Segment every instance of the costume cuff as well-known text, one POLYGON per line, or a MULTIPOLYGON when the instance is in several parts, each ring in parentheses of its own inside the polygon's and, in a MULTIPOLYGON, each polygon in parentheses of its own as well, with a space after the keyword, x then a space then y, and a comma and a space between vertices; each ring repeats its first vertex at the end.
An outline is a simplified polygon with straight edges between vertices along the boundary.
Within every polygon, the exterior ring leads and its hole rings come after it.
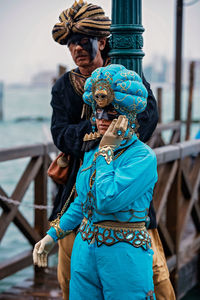
POLYGON ((95 153, 95 158, 97 159, 98 156, 103 156, 107 164, 110 164, 113 159, 114 155, 113 148, 113 146, 108 146, 106 145, 104 146, 100 148, 99 147, 99 151, 95 153))
POLYGON ((52 237, 55 242, 59 239, 58 238, 56 234, 56 231, 52 226, 46 233, 52 237))
POLYGON ((55 240, 53 241, 57 241, 59 239, 65 238, 64 237, 72 232, 72 230, 64 231, 60 226, 60 218, 58 218, 50 222, 51 229, 50 227, 50 230, 46 233, 48 234, 55 240))

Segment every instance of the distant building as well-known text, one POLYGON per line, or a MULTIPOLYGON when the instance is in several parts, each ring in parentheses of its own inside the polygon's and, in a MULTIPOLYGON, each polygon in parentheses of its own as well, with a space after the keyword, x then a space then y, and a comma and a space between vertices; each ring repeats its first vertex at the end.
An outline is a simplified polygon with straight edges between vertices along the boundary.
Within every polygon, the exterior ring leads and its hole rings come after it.
MULTIPOLYGON (((151 63, 144 65, 143 70, 146 79, 152 83, 167 83, 171 85, 175 84, 175 63, 172 61, 167 61, 166 57, 158 56, 154 56, 151 63)), ((182 63, 182 86, 188 87, 189 83, 189 74, 190 64, 192 61, 192 59, 184 59, 182 63)), ((196 60, 195 63, 195 77, 194 77, 196 85, 200 84, 200 60, 196 60)))
POLYGON ((56 71, 42 71, 40 72, 39 72, 32 77, 30 84, 31 87, 45 87, 52 86, 53 82, 53 80, 56 76, 56 71))
POLYGON ((144 73, 146 78, 151 82, 155 82, 164 83, 168 81, 168 63, 167 59, 163 56, 159 56, 155 55, 152 61, 154 62, 145 66, 144 67, 144 73))

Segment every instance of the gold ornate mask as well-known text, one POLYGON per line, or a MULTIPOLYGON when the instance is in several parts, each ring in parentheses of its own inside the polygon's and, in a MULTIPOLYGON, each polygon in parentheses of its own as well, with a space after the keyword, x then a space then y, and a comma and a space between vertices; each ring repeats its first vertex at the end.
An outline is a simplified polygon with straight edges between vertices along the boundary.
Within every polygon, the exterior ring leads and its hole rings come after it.
POLYGON ((114 97, 114 92, 109 82, 104 80, 98 80, 92 84, 92 92, 93 98, 96 102, 98 106, 102 108, 108 105, 113 101, 114 97))

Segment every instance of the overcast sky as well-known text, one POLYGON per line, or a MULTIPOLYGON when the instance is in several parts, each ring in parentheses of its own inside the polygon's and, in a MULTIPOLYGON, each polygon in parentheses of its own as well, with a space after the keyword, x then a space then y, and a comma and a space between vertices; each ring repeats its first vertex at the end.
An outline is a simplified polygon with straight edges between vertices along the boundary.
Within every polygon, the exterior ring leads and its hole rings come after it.
MULTIPOLYGON (((28 82, 33 75, 42 70, 55 70, 58 64, 64 64, 72 67, 73 65, 67 48, 54 42, 51 35, 51 31, 54 24, 58 21, 58 17, 61 12, 73 4, 74 0, 0 0, 0 79, 7 83, 20 82, 28 82)), ((161 55, 165 56, 170 60, 174 58, 175 24, 175 18, 176 0, 142 0, 143 9, 142 17, 145 30, 144 37, 144 49, 145 54, 144 63, 147 64, 153 60, 156 64, 155 55, 161 55)), ((199 37, 200 21, 200 0, 194 5, 184 7, 184 44, 183 55, 192 59, 200 59, 200 41, 199 37)), ((91 0, 92 3, 101 5, 105 10, 107 15, 111 15, 111 0, 91 0)), ((194 2, 194 0, 185 0, 186 3, 194 2)))

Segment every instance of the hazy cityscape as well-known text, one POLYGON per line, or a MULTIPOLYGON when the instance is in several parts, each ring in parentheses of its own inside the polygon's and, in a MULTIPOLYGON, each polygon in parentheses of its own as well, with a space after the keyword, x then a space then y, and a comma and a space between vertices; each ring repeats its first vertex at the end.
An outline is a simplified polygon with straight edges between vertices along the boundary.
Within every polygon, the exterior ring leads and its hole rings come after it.
MULTIPOLYGON (((173 85, 174 81, 174 61, 168 61, 165 56, 158 56, 154 55, 153 58, 152 63, 145 64, 144 64, 143 68, 143 72, 147 80, 151 83, 156 83, 160 85, 166 84, 173 85), (156 64, 154 62, 155 60, 156 64)), ((28 83, 24 84, 20 83, 8 84, 8 87, 12 88, 25 87, 29 87, 33 88, 40 87, 51 87, 54 81, 58 76, 58 70, 42 70, 32 75, 28 83)), ((182 69, 182 85, 187 88, 189 79, 189 66, 192 61, 188 59, 183 61, 182 69)), ((195 61, 195 84, 200 83, 200 60, 195 61)), ((66 70, 71 69, 68 66, 63 64, 66 70)))

